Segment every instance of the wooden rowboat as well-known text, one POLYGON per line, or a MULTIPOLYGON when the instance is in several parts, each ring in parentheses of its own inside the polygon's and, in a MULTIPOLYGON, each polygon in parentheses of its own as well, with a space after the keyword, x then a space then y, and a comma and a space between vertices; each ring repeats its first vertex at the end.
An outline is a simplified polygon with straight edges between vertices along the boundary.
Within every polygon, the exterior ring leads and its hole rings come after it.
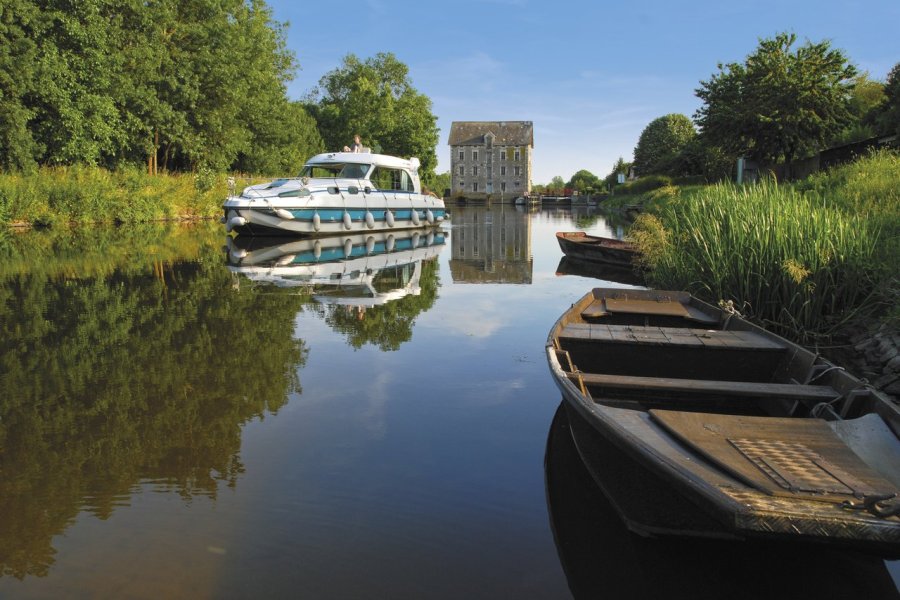
POLYGON ((566 256, 583 260, 621 266, 633 266, 639 253, 633 244, 623 240, 589 235, 579 231, 580 232, 557 232, 556 236, 561 250, 566 256))
POLYGON ((597 288, 575 303, 553 326, 547 342, 548 364, 567 404, 572 434, 582 460, 630 529, 643 534, 666 534, 747 539, 797 540, 859 549, 887 557, 900 557, 900 412, 890 400, 828 361, 745 320, 729 309, 710 306, 683 292, 597 288))

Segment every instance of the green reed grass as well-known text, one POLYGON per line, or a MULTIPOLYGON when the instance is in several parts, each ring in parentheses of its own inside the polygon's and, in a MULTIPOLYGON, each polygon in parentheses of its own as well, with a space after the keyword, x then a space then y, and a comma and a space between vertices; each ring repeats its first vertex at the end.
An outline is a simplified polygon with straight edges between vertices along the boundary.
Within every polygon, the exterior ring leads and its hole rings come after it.
POLYGON ((632 238, 639 246, 651 271, 648 279, 655 288, 686 289, 710 301, 731 300, 745 314, 798 340, 828 333, 861 311, 873 307, 884 290, 884 274, 878 262, 881 220, 868 219, 865 213, 838 209, 824 195, 811 188, 804 192, 769 182, 751 186, 718 185, 674 198, 654 215, 641 215, 632 230, 632 238))
POLYGON ((139 169, 126 167, 115 171, 85 166, 47 167, 30 174, 14 173, 0 173, 0 224, 60 225, 73 223, 142 222, 170 219, 205 218, 217 215, 227 192, 226 176, 203 177, 191 174, 168 174, 151 176, 139 169))

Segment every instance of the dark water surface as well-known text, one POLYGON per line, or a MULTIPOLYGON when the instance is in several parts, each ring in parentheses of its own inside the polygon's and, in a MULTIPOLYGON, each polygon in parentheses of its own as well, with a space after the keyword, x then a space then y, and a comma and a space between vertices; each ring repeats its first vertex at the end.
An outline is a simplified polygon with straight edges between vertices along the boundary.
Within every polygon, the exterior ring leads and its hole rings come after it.
POLYGON ((850 556, 826 556, 784 567, 793 558, 780 549, 637 539, 626 532, 585 475, 560 432, 560 397, 546 366, 542 348, 554 319, 599 281, 561 260, 554 232, 579 228, 602 235, 620 234, 622 226, 581 209, 527 212, 510 207, 452 207, 453 222, 438 236, 298 245, 233 244, 225 252, 223 231, 214 226, 83 230, 75 234, 33 232, 0 238, 0 597, 185 598, 280 597, 305 598, 561 598, 798 597, 798 590, 858 590, 857 598, 896 597, 896 589, 884 564, 850 556))

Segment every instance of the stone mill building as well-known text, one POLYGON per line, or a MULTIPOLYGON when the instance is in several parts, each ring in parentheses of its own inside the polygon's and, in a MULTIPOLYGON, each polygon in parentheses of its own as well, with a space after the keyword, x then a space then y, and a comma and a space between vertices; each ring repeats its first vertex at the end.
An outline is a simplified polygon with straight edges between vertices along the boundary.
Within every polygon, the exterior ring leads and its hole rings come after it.
POLYGON ((452 123, 449 139, 451 150, 451 196, 494 201, 511 201, 530 192, 531 188, 533 141, 533 123, 529 121, 460 121, 452 123))

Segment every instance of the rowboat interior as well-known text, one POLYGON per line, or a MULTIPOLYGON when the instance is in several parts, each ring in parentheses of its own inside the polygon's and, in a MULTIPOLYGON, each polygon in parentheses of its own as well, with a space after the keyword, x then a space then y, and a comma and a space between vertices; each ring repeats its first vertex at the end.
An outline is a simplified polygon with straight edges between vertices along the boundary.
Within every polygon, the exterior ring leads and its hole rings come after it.
POLYGON ((567 400, 593 429, 650 464, 664 465, 670 477, 707 490, 700 495, 726 495, 740 510, 775 510, 764 498, 806 501, 829 503, 840 508, 827 518, 858 520, 851 528, 875 525, 897 550, 900 506, 895 501, 900 485, 900 413, 895 405, 876 391, 814 353, 754 325, 732 311, 703 303, 684 292, 595 289, 571 307, 555 325, 548 340, 548 361, 567 400))

